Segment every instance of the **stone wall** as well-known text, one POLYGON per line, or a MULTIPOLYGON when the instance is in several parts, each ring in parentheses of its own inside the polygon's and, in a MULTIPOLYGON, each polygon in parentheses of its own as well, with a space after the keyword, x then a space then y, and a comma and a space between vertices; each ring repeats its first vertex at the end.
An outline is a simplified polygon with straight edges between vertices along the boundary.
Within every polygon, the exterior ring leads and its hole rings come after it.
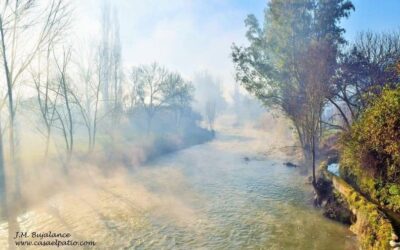
POLYGON ((400 250, 399 245, 396 241, 398 240, 397 236, 390 221, 384 213, 379 209, 377 205, 369 201, 362 195, 340 177, 334 175, 327 171, 327 165, 322 163, 321 170, 321 175, 332 182, 333 188, 343 197, 351 211, 356 216, 356 221, 351 225, 350 230, 356 234, 359 240, 360 245, 362 249, 371 250, 397 249, 400 250))

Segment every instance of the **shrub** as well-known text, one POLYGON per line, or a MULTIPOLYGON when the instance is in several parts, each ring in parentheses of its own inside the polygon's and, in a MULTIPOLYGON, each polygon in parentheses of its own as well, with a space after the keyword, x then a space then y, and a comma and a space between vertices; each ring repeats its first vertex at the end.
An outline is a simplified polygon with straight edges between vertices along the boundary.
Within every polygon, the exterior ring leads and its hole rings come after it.
POLYGON ((353 124, 348 145, 354 147, 358 152, 354 155, 363 167, 376 177, 381 177, 385 180, 395 182, 400 181, 400 88, 393 90, 385 89, 380 97, 375 100, 371 106, 363 113, 358 121, 353 124))
POLYGON ((384 89, 381 96, 377 98, 372 102, 371 106, 364 111, 356 122, 353 123, 351 131, 343 135, 342 142, 343 146, 341 152, 341 174, 349 181, 356 185, 362 191, 381 203, 397 210, 400 209, 399 197, 400 183, 400 88, 392 90, 388 89, 384 89))

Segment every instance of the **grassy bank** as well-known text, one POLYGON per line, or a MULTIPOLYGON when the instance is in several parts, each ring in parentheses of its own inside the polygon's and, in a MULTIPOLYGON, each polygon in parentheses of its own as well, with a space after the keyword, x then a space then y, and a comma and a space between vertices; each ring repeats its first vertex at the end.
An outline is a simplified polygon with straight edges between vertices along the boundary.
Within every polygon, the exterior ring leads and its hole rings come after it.
POLYGON ((394 229, 388 217, 379 209, 378 205, 371 202, 365 197, 357 191, 343 179, 328 172, 326 163, 321 164, 321 171, 323 178, 330 182, 335 191, 335 199, 340 199, 345 202, 346 207, 350 209, 351 213, 354 215, 353 222, 350 228, 358 237, 360 245, 363 249, 392 249, 389 243, 392 239, 392 235, 396 235, 394 229))

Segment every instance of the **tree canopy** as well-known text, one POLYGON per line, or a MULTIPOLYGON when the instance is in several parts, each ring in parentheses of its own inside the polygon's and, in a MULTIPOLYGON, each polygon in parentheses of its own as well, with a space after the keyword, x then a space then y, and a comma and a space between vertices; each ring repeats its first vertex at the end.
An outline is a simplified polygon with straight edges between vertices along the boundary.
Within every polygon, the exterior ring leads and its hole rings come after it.
POLYGON ((339 48, 346 43, 343 36, 344 30, 339 24, 340 20, 349 16, 354 7, 350 1, 340 0, 331 1, 325 0, 304 0, 294 1, 272 0, 265 11, 264 26, 260 25, 254 15, 249 15, 245 21, 247 29, 246 35, 250 46, 244 47, 233 45, 232 56, 236 71, 236 78, 250 93, 254 95, 265 105, 280 109, 293 123, 307 159, 312 157, 308 153, 313 151, 316 133, 320 127, 319 123, 324 104, 329 94, 328 89, 337 67, 337 59, 339 55, 339 48))

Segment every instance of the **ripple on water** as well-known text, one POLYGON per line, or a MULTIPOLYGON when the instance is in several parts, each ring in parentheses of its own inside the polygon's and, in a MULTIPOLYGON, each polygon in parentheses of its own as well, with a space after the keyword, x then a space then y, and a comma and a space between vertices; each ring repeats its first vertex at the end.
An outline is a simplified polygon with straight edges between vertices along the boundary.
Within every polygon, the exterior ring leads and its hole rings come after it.
MULTIPOLYGON (((311 193, 310 186, 305 185, 295 170, 287 168, 272 160, 243 162, 243 156, 256 152, 253 145, 259 138, 253 136, 243 140, 246 135, 226 135, 222 140, 194 147, 160 159, 133 173, 130 178, 100 181, 96 185, 82 188, 54 197, 40 208, 19 217, 21 230, 34 230, 71 232, 75 239, 97 240, 99 249, 294 249, 336 249, 356 249, 354 237, 344 226, 327 220, 309 205, 307 200, 311 193)), ((0 245, 6 244, 6 222, 0 225, 0 245)))

